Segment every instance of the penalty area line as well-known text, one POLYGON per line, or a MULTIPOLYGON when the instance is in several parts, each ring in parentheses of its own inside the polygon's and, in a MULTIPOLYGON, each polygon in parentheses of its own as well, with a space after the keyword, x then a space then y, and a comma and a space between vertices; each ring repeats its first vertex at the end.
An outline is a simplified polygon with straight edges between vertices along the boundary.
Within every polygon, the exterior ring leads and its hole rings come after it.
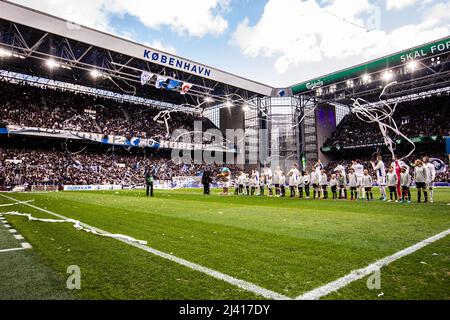
MULTIPOLYGON (((186 260, 141 244, 125 240, 126 239, 120 239, 114 238, 117 240, 145 251, 159 257, 181 265, 190 269, 207 275, 216 279, 221 280, 246 291, 250 292, 268 299, 279 300, 291 300, 291 298, 261 287, 246 281, 238 279, 223 273, 186 260)), ((69 218, 59 214, 22 201, 21 204, 35 209, 61 219, 68 220, 69 218)), ((86 228, 92 229, 100 233, 108 233, 108 232, 81 222, 80 225, 86 228)), ((0 194, 3 197, 12 201, 20 202, 19 200, 2 194, 0 194)))
POLYGON ((325 285, 312 290, 297 297, 296 300, 317 300, 346 286, 353 282, 361 279, 379 270, 383 267, 388 265, 429 245, 450 235, 450 229, 449 229, 438 234, 400 251, 390 256, 388 256, 377 261, 364 268, 353 271, 347 275, 325 285))

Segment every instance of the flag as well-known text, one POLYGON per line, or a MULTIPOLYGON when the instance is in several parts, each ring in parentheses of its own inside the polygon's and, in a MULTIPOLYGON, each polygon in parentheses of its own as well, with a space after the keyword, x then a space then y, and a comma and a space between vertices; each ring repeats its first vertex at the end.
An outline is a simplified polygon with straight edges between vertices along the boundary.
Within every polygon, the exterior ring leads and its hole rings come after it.
POLYGON ((141 75, 141 84, 144 85, 147 83, 153 78, 154 74, 149 72, 143 71, 141 75))
POLYGON ((447 167, 445 163, 440 159, 434 158, 429 159, 429 160, 431 164, 432 163, 435 167, 436 172, 437 174, 444 173, 447 171, 447 167))
POLYGON ((183 95, 187 94, 192 87, 193 85, 189 83, 185 82, 184 82, 182 86, 181 93, 183 95))
POLYGON ((181 82, 173 79, 170 79, 168 84, 164 87, 168 90, 172 90, 175 89, 179 86, 181 82))
POLYGON ((168 78, 164 76, 158 75, 156 80, 155 87, 159 89, 163 88, 164 87, 164 83, 166 82, 168 78))
POLYGON ((278 97, 282 97, 286 96, 286 89, 279 89, 277 92, 278 97))

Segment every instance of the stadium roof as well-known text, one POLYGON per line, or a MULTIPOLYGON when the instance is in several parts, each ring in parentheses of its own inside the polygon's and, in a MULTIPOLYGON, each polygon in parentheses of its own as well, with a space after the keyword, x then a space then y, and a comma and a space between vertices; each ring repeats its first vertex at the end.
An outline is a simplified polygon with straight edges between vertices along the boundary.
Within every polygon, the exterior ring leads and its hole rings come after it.
POLYGON ((326 100, 338 100, 379 94, 383 87, 390 82, 397 82, 392 93, 398 96, 426 90, 433 90, 450 86, 450 36, 429 43, 399 52, 355 66, 297 84, 289 88, 294 95, 315 95, 326 100))
POLYGON ((57 17, 5 1, 0 1, 0 48, 9 50, 17 59, 0 59, 0 67, 5 70, 47 77, 56 80, 98 87, 122 93, 129 93, 177 104, 186 104, 197 105, 204 100, 199 98, 211 97, 216 103, 233 100, 249 99, 256 96, 270 96, 275 92, 274 88, 194 61, 160 51, 149 47, 117 36, 72 23, 57 17), (155 79, 143 88, 140 83, 143 70, 149 72, 194 85, 186 96, 180 94, 180 87, 172 91, 157 89, 153 86, 155 79))

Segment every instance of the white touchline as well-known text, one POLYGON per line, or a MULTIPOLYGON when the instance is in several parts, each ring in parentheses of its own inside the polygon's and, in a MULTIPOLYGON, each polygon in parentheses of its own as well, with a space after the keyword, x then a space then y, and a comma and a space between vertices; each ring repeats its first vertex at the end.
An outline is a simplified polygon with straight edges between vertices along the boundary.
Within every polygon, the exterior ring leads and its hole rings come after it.
MULTIPOLYGON (((138 243, 128 241, 124 239, 115 239, 117 240, 145 251, 152 254, 194 270, 205 274, 228 283, 250 292, 254 293, 265 298, 277 300, 291 300, 291 298, 270 290, 258 286, 249 282, 235 278, 220 272, 188 261, 178 257, 168 254, 138 243)), ((21 204, 25 205, 45 213, 52 215, 61 219, 70 219, 59 214, 22 201, 21 204)), ((92 229, 100 233, 108 233, 105 231, 80 222, 80 224, 84 227, 92 229)), ((13 201, 20 202, 20 201, 14 198, 0 194, 3 197, 13 201)))
POLYGON ((31 246, 27 247, 22 246, 22 247, 17 248, 5 249, 0 249, 0 253, 11 252, 15 251, 19 251, 24 250, 31 249, 31 246))
POLYGON ((348 285, 353 282, 361 279, 379 270, 383 267, 391 263, 415 252, 423 248, 432 243, 444 238, 450 234, 450 229, 449 229, 422 241, 416 244, 398 252, 392 255, 379 260, 372 264, 364 268, 353 271, 349 274, 325 285, 310 291, 296 298, 296 300, 317 300, 348 285))

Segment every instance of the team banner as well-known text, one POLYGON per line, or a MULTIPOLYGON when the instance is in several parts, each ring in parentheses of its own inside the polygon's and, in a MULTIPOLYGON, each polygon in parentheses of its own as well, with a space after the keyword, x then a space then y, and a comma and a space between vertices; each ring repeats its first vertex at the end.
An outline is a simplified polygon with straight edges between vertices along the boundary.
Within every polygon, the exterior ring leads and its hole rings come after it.
POLYGON ((189 92, 193 85, 189 83, 185 82, 184 82, 182 86, 181 93, 183 95, 187 94, 189 92))
POLYGON ((143 73, 142 71, 141 78, 141 84, 144 85, 146 84, 153 78, 154 74, 149 72, 144 71, 143 73))
POLYGON ((87 140, 103 144, 119 146, 161 149, 190 150, 205 150, 221 152, 234 152, 237 150, 218 144, 202 144, 178 142, 165 140, 157 141, 153 139, 145 139, 137 137, 127 138, 123 136, 107 135, 92 133, 63 130, 39 128, 33 127, 22 127, 15 125, 7 126, 7 134, 12 135, 19 135, 45 137, 78 140, 87 140))
POLYGON ((446 173, 448 168, 446 164, 440 159, 435 158, 431 158, 430 160, 429 158, 430 164, 431 162, 434 166, 437 174, 446 173))
POLYGON ((159 75, 157 75, 157 78, 155 83, 155 87, 159 89, 163 88, 165 83, 168 79, 167 77, 159 75))

